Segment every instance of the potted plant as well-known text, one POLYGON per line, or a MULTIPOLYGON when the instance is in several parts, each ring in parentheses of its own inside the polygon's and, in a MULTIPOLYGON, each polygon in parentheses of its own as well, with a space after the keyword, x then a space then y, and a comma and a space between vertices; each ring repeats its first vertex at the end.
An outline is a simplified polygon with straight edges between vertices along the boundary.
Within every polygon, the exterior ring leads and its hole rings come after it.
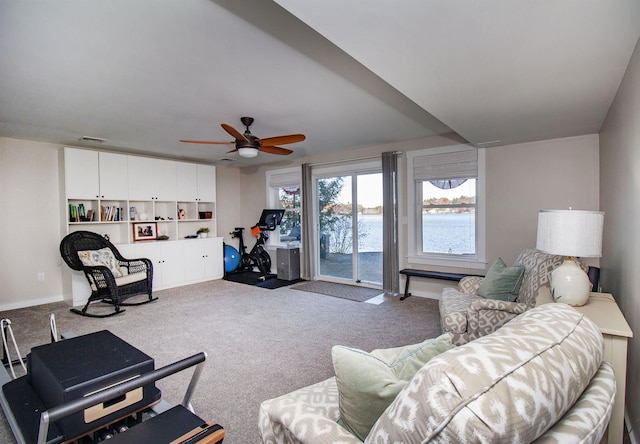
POLYGON ((203 238, 204 238, 208 237, 209 229, 210 228, 204 227, 198 229, 197 232, 198 237, 203 238))

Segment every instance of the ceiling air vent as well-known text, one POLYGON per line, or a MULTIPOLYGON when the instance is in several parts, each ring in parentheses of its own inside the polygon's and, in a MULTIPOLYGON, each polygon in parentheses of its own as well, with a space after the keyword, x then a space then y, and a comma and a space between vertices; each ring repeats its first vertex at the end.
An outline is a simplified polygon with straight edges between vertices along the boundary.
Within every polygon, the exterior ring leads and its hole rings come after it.
POLYGON ((83 136, 78 140, 85 142, 98 143, 102 143, 106 141, 107 139, 97 137, 87 136, 83 136))

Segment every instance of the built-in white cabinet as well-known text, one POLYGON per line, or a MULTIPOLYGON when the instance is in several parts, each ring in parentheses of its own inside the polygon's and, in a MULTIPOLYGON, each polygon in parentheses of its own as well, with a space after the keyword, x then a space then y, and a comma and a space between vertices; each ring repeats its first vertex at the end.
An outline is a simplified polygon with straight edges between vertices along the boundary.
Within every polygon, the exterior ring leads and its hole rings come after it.
POLYGON ((215 201, 216 191, 216 184, 215 167, 204 165, 181 162, 177 162, 177 201, 194 202, 208 202, 215 201))
POLYGON ((65 183, 67 199, 97 199, 128 200, 127 156, 117 154, 70 148, 65 148, 65 183))
POLYGON ((203 202, 211 202, 216 200, 216 172, 215 167, 205 165, 197 165, 198 193, 198 201, 203 202))
POLYGON ((185 281, 190 282, 222 278, 224 274, 223 261, 223 238, 205 238, 203 239, 195 239, 184 242, 185 281))
POLYGON ((209 221, 215 219, 215 208, 216 182, 215 167, 206 165, 194 164, 182 162, 177 162, 176 166, 177 176, 177 197, 178 203, 177 207, 179 224, 178 229, 178 236, 182 236, 191 231, 195 228, 197 230, 208 226, 209 221))
POLYGON ((114 244, 125 244, 133 242, 134 224, 147 221, 157 224, 157 234, 176 240, 196 235, 199 229, 207 228, 211 237, 216 237, 215 195, 216 189, 214 166, 73 148, 65 148, 65 212, 67 216, 67 232, 89 230, 108 236, 114 244))
POLYGON ((100 199, 123 200, 128 199, 129 186, 128 185, 128 161, 127 156, 111 153, 99 152, 99 171, 100 199))
MULTIPOLYGON (((82 230, 92 231, 108 237, 126 258, 148 257, 154 264, 154 290, 214 279, 223 278, 223 239, 216 237, 216 175, 214 166, 196 164, 75 148, 64 148, 64 180, 65 186, 64 211, 66 215, 65 234, 82 230), (133 233, 138 223, 154 224, 157 236, 167 236, 168 240, 135 241, 133 233), (208 229, 208 238, 192 239, 203 227, 208 229)), ((65 273, 65 289, 69 287, 73 306, 85 304, 90 292, 86 279, 81 272, 65 273)))
POLYGON ((129 200, 145 200, 176 201, 176 162, 162 159, 149 158, 137 156, 128 156, 129 200))
POLYGON ((154 269, 153 284, 153 289, 159 289, 173 287, 185 282, 184 245, 187 241, 157 241, 155 242, 142 242, 135 244, 135 257, 144 257, 148 258, 152 261, 154 269))
POLYGON ((65 168, 65 188, 67 199, 98 199, 100 194, 99 177, 99 166, 98 161, 99 153, 95 151, 65 148, 64 162, 65 168))

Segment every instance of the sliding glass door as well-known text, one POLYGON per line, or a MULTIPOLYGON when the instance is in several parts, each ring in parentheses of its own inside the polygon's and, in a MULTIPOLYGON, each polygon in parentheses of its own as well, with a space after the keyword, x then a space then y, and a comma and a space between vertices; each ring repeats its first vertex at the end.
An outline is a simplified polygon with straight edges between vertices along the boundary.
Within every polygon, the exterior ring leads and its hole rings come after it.
POLYGON ((382 284, 383 263, 383 250, 382 246, 383 232, 382 212, 383 206, 382 173, 357 174, 357 198, 355 202, 357 211, 356 227, 357 269, 358 280, 364 282, 380 285, 382 284))
POLYGON ((364 283, 380 286, 382 281, 382 174, 377 171, 356 172, 345 174, 330 175, 315 179, 318 252, 317 259, 317 275, 327 280, 343 281, 347 280, 353 283, 364 283))
POLYGON ((352 211, 352 183, 351 176, 335 176, 318 179, 316 182, 319 247, 318 274, 326 277, 353 280, 354 273, 353 268, 354 260, 352 244, 353 234, 352 211))

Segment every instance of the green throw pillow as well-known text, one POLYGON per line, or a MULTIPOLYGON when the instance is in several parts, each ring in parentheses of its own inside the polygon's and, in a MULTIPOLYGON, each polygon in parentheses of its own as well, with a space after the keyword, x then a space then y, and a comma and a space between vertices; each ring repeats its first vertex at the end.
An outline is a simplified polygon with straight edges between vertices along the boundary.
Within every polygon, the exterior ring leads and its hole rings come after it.
POLYGON ((484 278, 477 291, 477 295, 487 298, 506 301, 516 301, 524 272, 524 268, 519 266, 507 267, 502 259, 498 258, 490 267, 485 278, 484 278))
POLYGON ((451 335, 447 333, 436 338, 427 340, 421 343, 396 348, 375 350, 370 353, 357 349, 336 345, 332 349, 332 357, 339 394, 339 404, 340 418, 337 422, 363 441, 376 421, 423 365, 433 357, 453 347, 451 340, 451 335))

